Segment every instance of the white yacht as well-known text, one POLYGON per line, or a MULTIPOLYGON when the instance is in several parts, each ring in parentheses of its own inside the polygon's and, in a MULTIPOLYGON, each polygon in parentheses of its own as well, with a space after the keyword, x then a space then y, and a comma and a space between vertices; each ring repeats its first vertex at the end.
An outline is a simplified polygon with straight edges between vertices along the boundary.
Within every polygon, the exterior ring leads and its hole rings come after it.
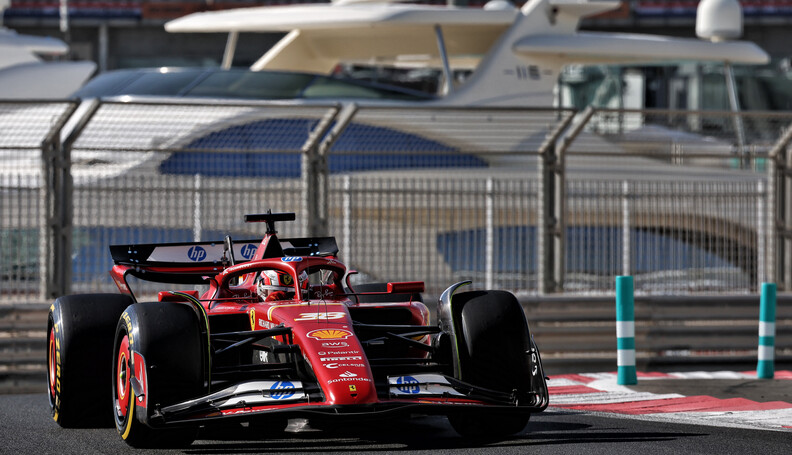
MULTIPOLYGON (((482 9, 366 0, 336 0, 330 3, 256 7, 195 13, 168 22, 164 27, 170 33, 225 33, 229 39, 221 68, 169 68, 121 70, 101 74, 74 95, 80 98, 123 96, 155 96, 274 100, 296 103, 353 101, 360 106, 422 106, 548 108, 555 104, 554 90, 564 66, 578 64, 714 62, 757 65, 767 63, 770 57, 754 43, 737 40, 742 32, 742 12, 736 0, 701 1, 697 23, 698 38, 681 38, 653 35, 578 31, 581 19, 619 7, 619 0, 529 0, 519 9, 506 0, 493 0, 482 9), (443 89, 433 94, 361 82, 338 76, 339 68, 353 64, 410 68, 417 71, 439 68, 444 75, 443 89), (232 68, 234 49, 241 33, 275 33, 283 33, 283 39, 267 50, 249 69, 232 68), (462 81, 453 77, 461 72, 470 73, 462 81)), ((234 130, 257 131, 244 141, 251 150, 297 149, 306 141, 307 121, 290 123, 294 131, 282 132, 283 122, 257 121, 242 114, 199 129, 168 143, 169 148, 186 150, 169 157, 159 168, 164 173, 216 175, 239 175, 239 170, 230 171, 228 160, 218 163, 216 158, 190 154, 189 149, 228 146, 221 141, 234 130)), ((547 137, 543 130, 497 142, 474 131, 440 130, 432 122, 417 125, 407 117, 379 122, 370 119, 364 126, 378 128, 393 140, 375 146, 382 154, 366 159, 367 165, 339 164, 338 171, 392 168, 396 159, 387 160, 387 153, 396 152, 407 142, 419 145, 420 150, 536 150, 547 137)), ((515 166, 512 156, 487 154, 480 156, 464 156, 464 166, 515 166)), ((300 166, 291 164, 288 171, 264 164, 248 167, 251 176, 294 176, 300 166)), ((341 138, 334 148, 356 153, 366 146, 341 138)), ((729 144, 718 148, 728 154, 729 144)), ((363 121, 355 119, 352 127, 363 121)))
POLYGON ((763 64, 769 61, 768 55, 753 43, 735 40, 742 32, 742 13, 736 0, 737 10, 699 7, 698 39, 635 34, 578 31, 581 19, 619 7, 619 0, 529 0, 519 10, 506 0, 493 0, 483 8, 426 5, 373 0, 335 0, 330 3, 256 7, 194 13, 165 24, 168 33, 228 33, 228 43, 221 68, 230 69, 239 33, 284 33, 284 37, 244 73, 202 72, 191 77, 170 69, 158 71, 163 76, 152 76, 152 72, 130 70, 105 76, 78 93, 79 97, 131 94, 273 99, 328 98, 386 99, 390 102, 411 102, 413 94, 361 89, 342 84, 335 75, 343 64, 387 65, 415 69, 440 68, 445 76, 441 91, 428 102, 456 106, 493 106, 546 107, 554 105, 553 91, 563 67, 573 64, 724 62, 731 64, 763 64), (281 82, 285 72, 306 74, 323 78, 297 77, 291 85, 281 82), (460 82, 454 75, 467 71, 471 75, 460 82))
POLYGON ((0 99, 61 99, 70 96, 92 76, 96 69, 96 64, 89 61, 56 61, 51 58, 66 55, 69 49, 66 43, 54 38, 19 34, 12 30, 0 26, 0 99))

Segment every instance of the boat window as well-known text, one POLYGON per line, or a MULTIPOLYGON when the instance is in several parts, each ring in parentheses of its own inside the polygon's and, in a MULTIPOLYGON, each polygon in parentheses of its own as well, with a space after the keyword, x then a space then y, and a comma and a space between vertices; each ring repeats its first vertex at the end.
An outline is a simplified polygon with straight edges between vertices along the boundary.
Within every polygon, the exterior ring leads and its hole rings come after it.
POLYGON ((192 96, 228 98, 279 99, 288 99, 299 98, 305 86, 313 80, 315 76, 311 75, 290 73, 235 71, 220 71, 211 74, 195 87, 188 91, 187 96, 192 96))
POLYGON ((356 98, 379 99, 420 99, 425 98, 419 96, 379 87, 353 83, 341 79, 327 78, 322 77, 315 80, 313 84, 306 88, 303 94, 303 98, 356 98))
POLYGON ((141 72, 129 71, 114 71, 98 75, 92 79, 73 94, 73 97, 80 98, 96 98, 104 96, 111 96, 123 91, 123 89, 140 76, 141 72))
POLYGON ((120 70, 104 73, 91 80, 73 95, 80 98, 128 95, 202 97, 236 99, 267 99, 272 100, 305 98, 314 99, 337 99, 342 98, 408 100, 416 101, 434 99, 433 95, 404 88, 304 73, 266 71, 254 72, 243 70, 208 70, 204 68, 165 70, 120 70))
POLYGON ((183 90, 197 78, 203 72, 200 70, 190 70, 164 73, 158 72, 151 72, 143 74, 124 88, 123 94, 128 95, 149 95, 172 96, 180 95, 183 90))

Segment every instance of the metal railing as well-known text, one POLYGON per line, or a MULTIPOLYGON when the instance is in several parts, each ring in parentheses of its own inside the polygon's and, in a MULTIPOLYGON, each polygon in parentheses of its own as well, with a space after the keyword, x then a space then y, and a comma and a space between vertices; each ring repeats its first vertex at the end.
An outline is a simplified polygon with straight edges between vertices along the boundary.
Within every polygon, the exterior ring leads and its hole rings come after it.
POLYGON ((282 236, 335 235, 344 261, 371 280, 425 280, 429 294, 438 294, 451 283, 468 278, 479 288, 504 288, 526 295, 611 293, 614 275, 634 274, 638 294, 751 293, 761 281, 776 281, 781 289, 790 289, 790 212, 788 152, 792 114, 744 113, 736 123, 731 112, 523 109, 471 109, 426 107, 374 107, 349 104, 289 105, 255 102, 213 103, 160 101, 0 103, 0 290, 0 301, 46 300, 63 293, 111 291, 109 244, 121 244, 221 240, 226 233, 240 239, 260 236, 259 226, 242 224, 242 215, 266 210, 298 212, 297 224, 280 226, 282 236), (743 125, 739 140, 733 125, 743 125))

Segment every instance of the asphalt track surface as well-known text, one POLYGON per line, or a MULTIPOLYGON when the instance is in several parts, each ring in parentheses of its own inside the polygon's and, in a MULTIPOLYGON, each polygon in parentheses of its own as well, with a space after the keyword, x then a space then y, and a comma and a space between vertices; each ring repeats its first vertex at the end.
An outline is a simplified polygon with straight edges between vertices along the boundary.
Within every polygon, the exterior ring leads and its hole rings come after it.
POLYGON ((772 431, 649 421, 608 414, 573 411, 553 408, 534 416, 524 432, 507 440, 482 446, 469 443, 458 437, 444 417, 422 417, 406 420, 373 423, 326 431, 295 433, 251 431, 243 428, 203 434, 191 447, 179 450, 135 450, 126 446, 120 439, 113 428, 63 429, 52 421, 45 394, 0 395, 0 454, 111 454, 134 453, 243 454, 263 453, 267 454, 416 453, 449 454, 521 454, 530 453, 553 454, 768 454, 792 454, 792 432, 772 431))

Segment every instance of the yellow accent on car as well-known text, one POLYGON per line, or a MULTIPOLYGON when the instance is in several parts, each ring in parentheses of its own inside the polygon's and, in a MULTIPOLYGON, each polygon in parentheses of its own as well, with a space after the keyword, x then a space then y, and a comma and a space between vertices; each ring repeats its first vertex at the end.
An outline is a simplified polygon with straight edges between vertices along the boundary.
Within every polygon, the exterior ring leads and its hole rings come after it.
POLYGON ((128 413, 126 419, 124 431, 121 435, 122 439, 126 440, 129 436, 132 426, 132 422, 134 418, 135 397, 134 391, 130 390, 130 398, 128 408, 128 413))

